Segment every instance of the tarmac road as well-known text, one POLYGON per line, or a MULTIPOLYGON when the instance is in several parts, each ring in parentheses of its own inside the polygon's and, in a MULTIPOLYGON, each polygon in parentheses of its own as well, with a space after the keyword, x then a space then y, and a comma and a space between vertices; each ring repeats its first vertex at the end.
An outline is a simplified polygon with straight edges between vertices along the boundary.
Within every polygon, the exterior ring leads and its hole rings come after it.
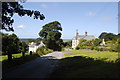
POLYGON ((63 58, 65 53, 61 52, 54 52, 47 54, 41 57, 34 60, 21 65, 17 67, 11 71, 8 72, 3 75, 3 78, 49 78, 50 75, 55 68, 57 66, 60 59, 63 58))

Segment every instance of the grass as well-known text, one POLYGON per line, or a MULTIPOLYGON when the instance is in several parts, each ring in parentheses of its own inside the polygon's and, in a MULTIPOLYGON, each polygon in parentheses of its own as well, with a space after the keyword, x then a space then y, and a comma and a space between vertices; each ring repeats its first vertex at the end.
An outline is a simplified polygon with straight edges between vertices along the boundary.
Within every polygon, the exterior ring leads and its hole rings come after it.
POLYGON ((114 60, 118 59, 118 53, 116 52, 109 52, 103 51, 89 50, 80 50, 76 52, 73 52, 65 54, 66 58, 67 57, 79 56, 90 57, 96 60, 97 59, 103 59, 101 58, 106 59, 103 61, 110 61, 108 62, 112 61, 116 61, 114 60))
MULTIPOLYGON (((20 58, 22 55, 22 53, 17 53, 19 54, 12 54, 12 59, 16 58, 20 58)), ((8 59, 8 56, 7 55, 3 55, 1 56, 0 57, 0 61, 3 61, 8 59)), ((30 55, 30 53, 25 53, 25 55, 30 55)))
POLYGON ((64 50, 61 52, 76 52, 80 50, 78 50, 64 50))
POLYGON ((120 64, 118 61, 117 63, 118 57, 118 53, 112 52, 101 52, 89 50, 78 50, 80 51, 72 52, 65 54, 66 57, 60 60, 60 64, 59 65, 56 69, 51 76, 51 78, 119 78, 119 69, 118 65, 120 65, 120 64))

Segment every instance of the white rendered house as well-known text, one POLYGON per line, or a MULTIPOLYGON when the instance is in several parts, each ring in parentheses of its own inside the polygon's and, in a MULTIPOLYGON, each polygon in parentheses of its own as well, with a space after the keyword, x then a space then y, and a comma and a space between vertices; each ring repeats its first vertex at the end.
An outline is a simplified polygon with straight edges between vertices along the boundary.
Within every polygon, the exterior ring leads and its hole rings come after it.
POLYGON ((28 45, 29 47, 29 52, 32 51, 32 52, 36 52, 36 50, 40 47, 45 46, 45 45, 41 40, 40 44, 37 45, 36 43, 32 42, 28 45))

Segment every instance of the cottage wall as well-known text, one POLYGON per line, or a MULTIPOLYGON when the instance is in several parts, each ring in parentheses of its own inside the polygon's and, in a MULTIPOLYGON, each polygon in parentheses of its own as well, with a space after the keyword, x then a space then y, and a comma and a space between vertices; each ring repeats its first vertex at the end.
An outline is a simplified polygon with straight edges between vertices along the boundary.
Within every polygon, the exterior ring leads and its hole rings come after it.
POLYGON ((36 52, 36 50, 40 47, 45 46, 45 44, 43 44, 42 40, 41 43, 38 45, 35 44, 37 43, 31 42, 29 45, 29 52, 32 51, 32 52, 36 52))
POLYGON ((78 47, 79 41, 80 40, 73 39, 72 42, 72 48, 75 49, 76 47, 77 45, 78 47))
POLYGON ((29 52, 32 51, 32 52, 36 52, 37 48, 37 46, 32 46, 34 47, 29 47, 29 52))

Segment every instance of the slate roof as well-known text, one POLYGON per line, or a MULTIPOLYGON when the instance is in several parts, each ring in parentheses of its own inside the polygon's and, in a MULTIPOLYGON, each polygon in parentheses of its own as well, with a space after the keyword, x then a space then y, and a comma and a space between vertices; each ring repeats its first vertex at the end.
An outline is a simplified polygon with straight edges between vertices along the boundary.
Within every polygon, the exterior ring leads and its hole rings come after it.
POLYGON ((36 43, 32 42, 30 43, 28 43, 30 44, 27 46, 32 47, 36 46, 36 43))
POLYGON ((37 47, 45 46, 45 45, 42 41, 38 44, 37 44, 33 42, 32 42, 27 46, 32 47, 39 46, 37 47))
POLYGON ((79 39, 83 39, 90 40, 95 39, 94 35, 78 35, 78 37, 74 36, 74 38, 72 39, 78 38, 79 39))

